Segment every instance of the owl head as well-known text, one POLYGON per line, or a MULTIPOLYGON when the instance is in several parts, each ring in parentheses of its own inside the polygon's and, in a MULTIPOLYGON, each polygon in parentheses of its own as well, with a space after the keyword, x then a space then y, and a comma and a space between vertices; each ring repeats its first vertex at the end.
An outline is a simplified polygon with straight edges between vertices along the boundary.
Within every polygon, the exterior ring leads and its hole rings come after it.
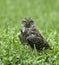
POLYGON ((30 18, 24 18, 22 21, 22 25, 27 28, 30 28, 34 23, 34 21, 30 18))

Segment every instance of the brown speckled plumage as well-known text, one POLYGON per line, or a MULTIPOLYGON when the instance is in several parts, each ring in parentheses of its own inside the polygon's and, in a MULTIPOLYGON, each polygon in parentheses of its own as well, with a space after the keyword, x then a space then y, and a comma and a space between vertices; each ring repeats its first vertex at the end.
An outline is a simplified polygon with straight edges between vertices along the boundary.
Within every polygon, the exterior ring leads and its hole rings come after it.
POLYGON ((41 34, 36 28, 34 24, 34 21, 30 18, 24 18, 22 21, 21 27, 21 31, 18 36, 22 44, 25 44, 30 45, 31 48, 34 49, 34 45, 38 51, 45 49, 51 49, 51 48, 47 41, 45 40, 41 34))

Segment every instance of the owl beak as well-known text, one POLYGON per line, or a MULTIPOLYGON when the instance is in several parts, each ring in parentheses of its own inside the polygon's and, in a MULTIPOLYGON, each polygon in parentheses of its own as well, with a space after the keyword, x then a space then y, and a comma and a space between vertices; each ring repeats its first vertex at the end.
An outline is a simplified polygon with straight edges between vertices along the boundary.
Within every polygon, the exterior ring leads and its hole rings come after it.
POLYGON ((30 23, 26 23, 26 26, 29 27, 30 27, 30 23))
POLYGON ((27 25, 29 25, 29 22, 27 22, 27 25))

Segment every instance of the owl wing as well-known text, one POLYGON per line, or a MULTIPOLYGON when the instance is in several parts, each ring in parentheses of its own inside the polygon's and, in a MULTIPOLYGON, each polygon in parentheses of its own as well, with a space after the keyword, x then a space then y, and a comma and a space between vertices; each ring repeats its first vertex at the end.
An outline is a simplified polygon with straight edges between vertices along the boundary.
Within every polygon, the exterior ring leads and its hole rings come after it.
POLYGON ((31 36, 27 37, 27 40, 29 44, 33 49, 35 44, 36 49, 38 50, 42 50, 43 48, 47 49, 50 48, 49 44, 41 37, 34 35, 29 35, 31 36))
POLYGON ((37 46, 37 48, 41 46, 42 45, 41 42, 42 44, 42 39, 40 37, 36 37, 36 36, 32 34, 33 35, 28 36, 27 39, 28 42, 31 47, 34 48, 34 44, 36 48, 37 46))
POLYGON ((21 43, 23 44, 27 44, 27 42, 25 36, 21 33, 23 32, 19 32, 18 35, 19 38, 21 43))

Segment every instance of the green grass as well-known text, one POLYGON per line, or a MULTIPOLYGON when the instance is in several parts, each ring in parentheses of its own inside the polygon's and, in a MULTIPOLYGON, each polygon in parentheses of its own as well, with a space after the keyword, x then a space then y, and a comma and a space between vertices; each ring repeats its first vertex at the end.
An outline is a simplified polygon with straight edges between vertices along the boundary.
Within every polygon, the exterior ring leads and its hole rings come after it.
POLYGON ((59 32, 58 34, 59 30, 59 0, 0 0, 0 65, 59 65, 59 32), (50 45, 53 49, 54 50, 46 50, 39 53, 36 50, 32 51, 31 51, 29 47, 25 45, 25 46, 21 44, 17 36, 17 34, 20 30, 20 28, 21 20, 25 17, 30 17, 34 19, 37 29, 42 33, 50 45))

